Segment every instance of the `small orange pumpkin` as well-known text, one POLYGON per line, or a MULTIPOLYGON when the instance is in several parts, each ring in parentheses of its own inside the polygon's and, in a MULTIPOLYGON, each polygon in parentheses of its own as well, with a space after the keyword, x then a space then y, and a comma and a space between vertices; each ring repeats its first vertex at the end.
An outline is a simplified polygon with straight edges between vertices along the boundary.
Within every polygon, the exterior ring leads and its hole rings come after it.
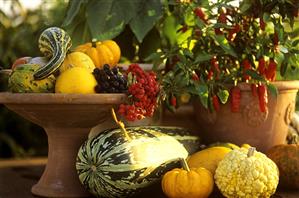
POLYGON ((82 52, 88 55, 92 60, 96 67, 101 68, 102 68, 104 64, 107 64, 112 67, 116 65, 119 61, 121 55, 121 51, 120 48, 116 42, 112 40, 98 41, 93 40, 92 42, 86 43, 82 45, 77 46, 74 51, 77 51, 82 52))
POLYGON ((279 186, 284 188, 291 189, 299 189, 299 145, 295 144, 280 144, 282 145, 277 145, 273 147, 267 152, 267 156, 275 162, 279 169, 280 177, 279 182, 279 186))
POLYGON ((189 168, 185 159, 181 159, 183 169, 176 168, 168 172, 163 176, 162 181, 162 189, 166 196, 172 198, 206 198, 212 193, 213 189, 214 182, 212 173, 206 169, 201 167, 199 168, 189 168))

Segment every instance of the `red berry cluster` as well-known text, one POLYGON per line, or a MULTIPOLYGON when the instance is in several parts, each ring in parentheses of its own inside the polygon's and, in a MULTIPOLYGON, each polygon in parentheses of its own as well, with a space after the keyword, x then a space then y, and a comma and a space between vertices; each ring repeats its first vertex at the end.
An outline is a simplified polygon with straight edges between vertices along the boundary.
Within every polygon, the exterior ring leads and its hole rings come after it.
POLYGON ((118 111, 120 115, 124 116, 128 121, 132 121, 139 120, 145 117, 149 117, 153 116, 154 111, 157 105, 157 96, 159 92, 159 85, 156 79, 156 74, 152 71, 146 72, 137 64, 131 64, 127 71, 127 75, 131 74, 134 80, 131 83, 128 78, 129 83, 128 88, 128 92, 130 101, 126 104, 121 104, 118 111))

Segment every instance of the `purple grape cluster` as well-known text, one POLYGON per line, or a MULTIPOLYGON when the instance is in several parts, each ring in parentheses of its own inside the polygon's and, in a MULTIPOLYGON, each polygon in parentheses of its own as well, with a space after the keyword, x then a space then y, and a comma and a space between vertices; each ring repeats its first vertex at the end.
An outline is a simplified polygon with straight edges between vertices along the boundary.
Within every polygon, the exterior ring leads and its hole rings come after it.
POLYGON ((96 68, 94 69, 93 74, 95 77, 97 81, 97 85, 95 88, 96 93, 126 93, 128 88, 127 87, 127 80, 125 76, 123 75, 120 67, 116 67, 110 68, 109 64, 105 64, 102 69, 96 68))

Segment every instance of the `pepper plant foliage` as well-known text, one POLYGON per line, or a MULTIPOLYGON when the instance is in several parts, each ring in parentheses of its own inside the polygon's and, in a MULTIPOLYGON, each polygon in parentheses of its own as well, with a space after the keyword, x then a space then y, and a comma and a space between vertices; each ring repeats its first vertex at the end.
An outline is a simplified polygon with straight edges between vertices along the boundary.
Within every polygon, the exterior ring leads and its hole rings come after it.
POLYGON ((298 15, 299 1, 293 0, 246 0, 240 1, 240 5, 236 5, 236 1, 230 0, 222 0, 216 1, 200 0, 182 1, 168 1, 167 14, 160 26, 164 31, 163 35, 167 42, 162 49, 149 58, 158 65, 166 61, 166 70, 161 74, 162 96, 170 108, 177 106, 174 99, 184 102, 191 96, 197 96, 206 108, 215 109, 215 99, 224 104, 228 101, 231 85, 236 85, 242 81, 256 86, 266 86, 274 95, 277 91, 270 81, 281 79, 289 69, 297 69, 299 65, 299 47, 298 28, 294 28, 294 20, 298 15))
POLYGON ((117 0, 74 0, 69 2, 67 14, 63 25, 72 36, 73 40, 79 43, 90 41, 94 38, 101 40, 112 39, 119 35, 123 30, 128 25, 140 43, 147 33, 153 28, 156 23, 162 16, 162 2, 159 0, 117 0))

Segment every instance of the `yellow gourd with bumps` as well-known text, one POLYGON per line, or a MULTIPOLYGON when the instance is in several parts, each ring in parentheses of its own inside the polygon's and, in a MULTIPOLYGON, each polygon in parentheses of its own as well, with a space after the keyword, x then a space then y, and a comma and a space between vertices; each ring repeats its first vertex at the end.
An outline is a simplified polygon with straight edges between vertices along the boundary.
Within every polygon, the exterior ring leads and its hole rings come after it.
POLYGON ((254 150, 256 149, 252 147, 248 149, 244 148, 238 149, 233 150, 225 156, 223 160, 219 163, 214 176, 216 185, 224 196, 228 198, 268 198, 275 193, 278 184, 279 178, 279 173, 278 168, 275 163, 264 154, 254 150))

